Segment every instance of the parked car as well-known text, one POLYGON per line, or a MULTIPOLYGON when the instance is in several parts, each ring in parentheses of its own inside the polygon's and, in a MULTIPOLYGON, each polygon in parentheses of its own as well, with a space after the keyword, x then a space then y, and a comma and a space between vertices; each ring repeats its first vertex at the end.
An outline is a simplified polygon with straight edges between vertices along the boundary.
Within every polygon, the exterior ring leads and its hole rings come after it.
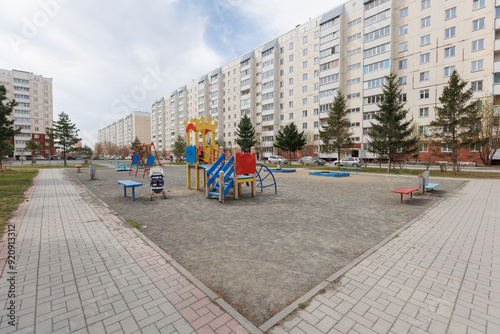
MULTIPOLYGON (((355 167, 359 167, 362 165, 362 161, 358 158, 354 157, 348 157, 340 160, 340 166, 355 167)), ((339 164, 338 160, 333 163, 334 166, 338 166, 339 164)))
POLYGON ((70 155, 66 157, 66 160, 76 160, 76 157, 72 155, 70 155))
POLYGON ((326 161, 317 157, 313 156, 307 156, 299 159, 298 162, 302 165, 325 165, 326 161))
POLYGON ((266 162, 270 163, 277 164, 279 160, 281 164, 286 164, 288 163, 288 159, 287 159, 282 156, 276 155, 271 155, 268 159, 268 161, 266 162))
POLYGON ((37 160, 43 160, 46 158, 42 155, 38 155, 34 158, 37 160))
POLYGON ((50 160, 58 160, 58 157, 54 155, 55 156, 51 156, 50 160))

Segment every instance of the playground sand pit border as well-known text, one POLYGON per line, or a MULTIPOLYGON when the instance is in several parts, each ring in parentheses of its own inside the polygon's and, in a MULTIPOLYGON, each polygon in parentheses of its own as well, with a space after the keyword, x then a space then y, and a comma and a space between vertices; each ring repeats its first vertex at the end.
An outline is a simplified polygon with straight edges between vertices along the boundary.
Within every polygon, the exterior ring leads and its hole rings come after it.
POLYGON ((406 199, 401 205, 399 194, 392 194, 391 190, 417 185, 417 177, 362 174, 341 178, 317 177, 308 175, 309 170, 299 170, 295 173, 274 173, 278 188, 278 194, 274 194, 274 187, 267 188, 252 198, 250 188, 243 185, 239 200, 228 198, 221 204, 215 199, 206 199, 204 190, 186 189, 186 166, 169 166, 164 168, 167 199, 149 200, 149 178, 129 176, 127 172, 117 172, 110 168, 98 168, 96 180, 90 180, 87 174, 66 172, 125 219, 131 219, 139 223, 141 232, 255 325, 260 325, 369 249, 418 216, 444 196, 448 195, 466 181, 453 179, 441 179, 439 187, 431 193, 406 199), (115 181, 120 179, 129 179, 145 184, 136 189, 136 200, 123 196, 123 189, 115 181))

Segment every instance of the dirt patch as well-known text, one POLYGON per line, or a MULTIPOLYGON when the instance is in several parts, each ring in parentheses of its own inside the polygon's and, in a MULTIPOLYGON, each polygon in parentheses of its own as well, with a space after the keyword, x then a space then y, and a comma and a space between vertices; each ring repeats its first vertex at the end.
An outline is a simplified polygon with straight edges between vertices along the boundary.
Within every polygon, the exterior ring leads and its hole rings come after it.
POLYGON ((140 224, 142 232, 216 293, 258 326, 364 252, 422 213, 435 202, 461 185, 465 181, 450 179, 440 181, 439 191, 426 196, 404 197, 404 203, 400 204, 400 195, 390 192, 395 189, 417 185, 417 177, 360 174, 342 178, 311 176, 304 169, 291 174, 275 174, 278 186, 278 194, 274 195, 274 189, 268 188, 251 198, 250 188, 244 187, 239 200, 227 199, 222 205, 216 199, 206 199, 203 191, 186 189, 186 168, 181 166, 165 167, 165 183, 168 199, 149 200, 149 180, 106 168, 98 169, 97 180, 91 181, 86 174, 67 171, 68 175, 77 179, 99 198, 126 219, 132 219, 140 224), (115 182, 121 178, 145 183, 136 189, 136 201, 123 197, 123 187, 115 182))

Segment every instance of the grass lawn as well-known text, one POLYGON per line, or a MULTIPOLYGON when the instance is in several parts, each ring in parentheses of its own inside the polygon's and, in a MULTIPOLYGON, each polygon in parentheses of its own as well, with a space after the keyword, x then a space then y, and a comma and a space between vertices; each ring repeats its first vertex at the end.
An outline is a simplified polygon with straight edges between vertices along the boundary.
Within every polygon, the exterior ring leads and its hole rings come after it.
POLYGON ((2 236, 8 220, 11 216, 11 214, 24 199, 23 193, 32 185, 33 178, 38 174, 38 170, 32 169, 15 170, 8 168, 3 168, 0 173, 0 236, 2 236))

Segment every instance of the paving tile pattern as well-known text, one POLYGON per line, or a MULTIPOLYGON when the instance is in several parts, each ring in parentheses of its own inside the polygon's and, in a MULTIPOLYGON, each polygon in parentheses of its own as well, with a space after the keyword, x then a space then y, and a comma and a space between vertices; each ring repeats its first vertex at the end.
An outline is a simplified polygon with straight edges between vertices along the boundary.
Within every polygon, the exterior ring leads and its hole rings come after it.
POLYGON ((500 182, 489 180, 472 180, 453 196, 445 199, 426 212, 412 225, 346 273, 335 286, 316 296, 305 309, 299 311, 271 330, 273 334, 288 333, 435 333, 500 333, 500 240, 500 182))
POLYGON ((59 170, 43 170, 39 176, 39 181, 23 217, 16 243, 17 262, 15 278, 16 327, 9 325, 7 305, 10 301, 5 292, 9 286, 7 268, 0 280, 0 333, 7 333, 227 333, 247 333, 243 327, 215 304, 200 290, 185 278, 155 250, 148 245, 126 226, 103 205, 89 204, 80 196, 83 189, 77 189, 63 177, 63 172, 59 170))

